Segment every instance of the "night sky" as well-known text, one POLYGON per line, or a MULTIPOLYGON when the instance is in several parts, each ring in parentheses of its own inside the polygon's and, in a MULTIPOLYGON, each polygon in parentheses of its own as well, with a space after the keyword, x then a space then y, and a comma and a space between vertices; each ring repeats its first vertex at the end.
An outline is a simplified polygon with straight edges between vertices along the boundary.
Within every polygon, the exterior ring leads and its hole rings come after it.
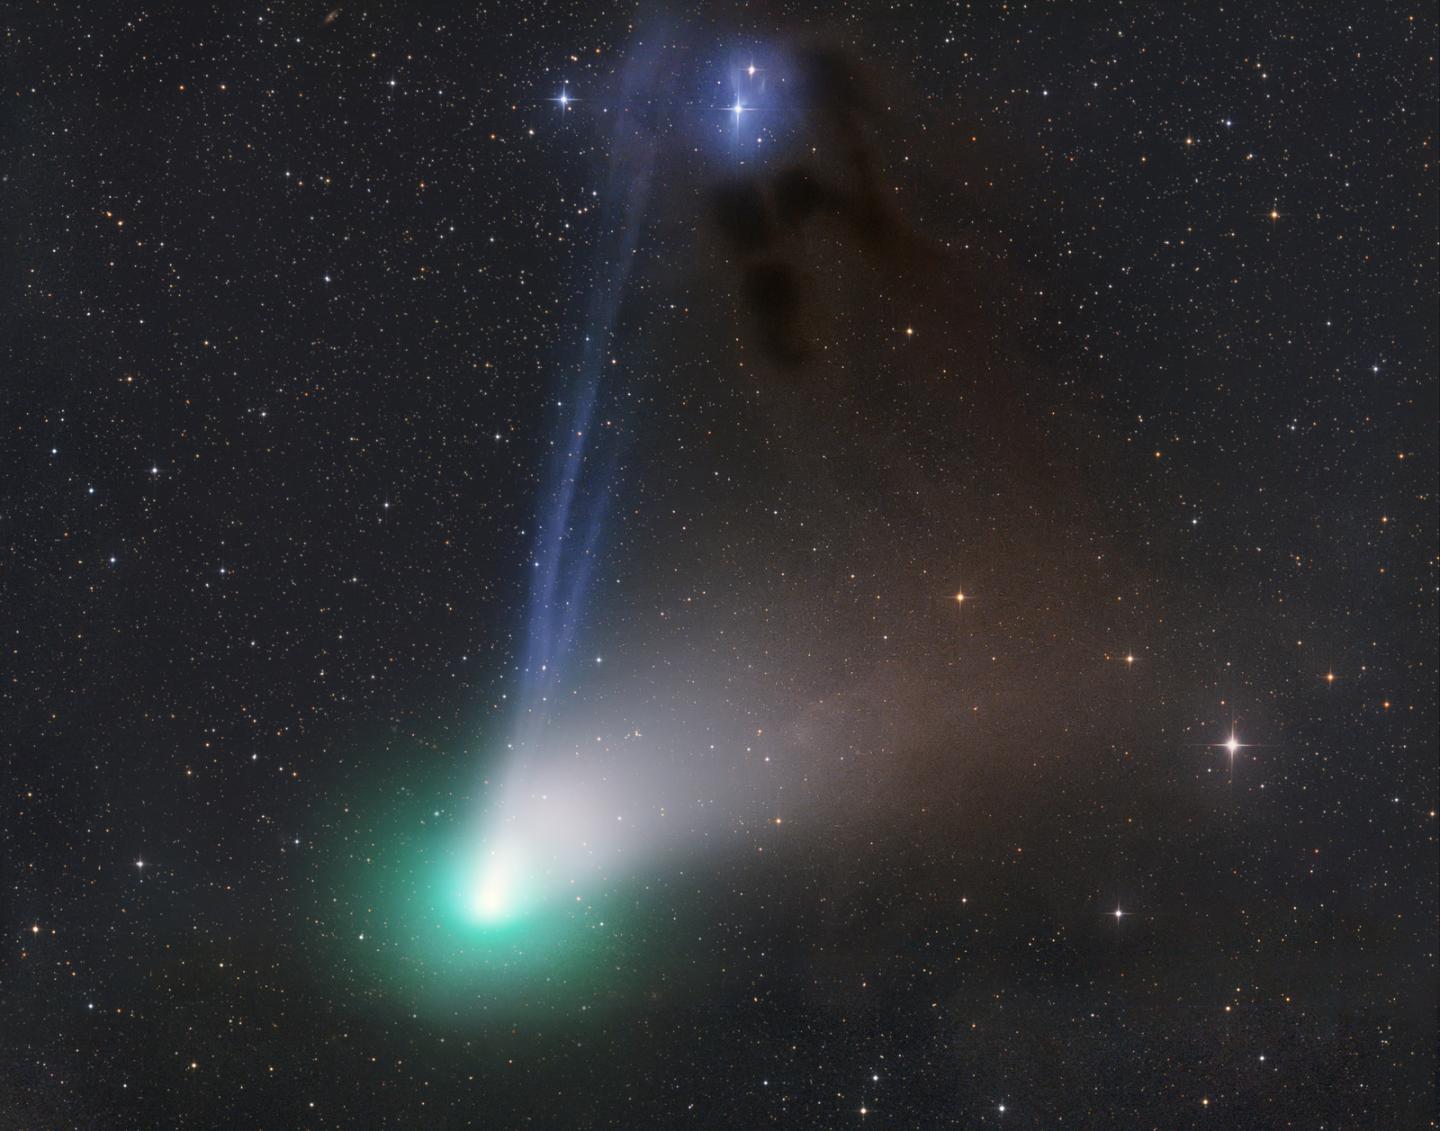
POLYGON ((427 5, 390 3, 16 5, 4 16, 3 268, 5 789, 0 1121, 5 1127, 986 1128, 1428 1128, 1437 1120, 1437 28, 1434 4, 1121 4, 427 5))

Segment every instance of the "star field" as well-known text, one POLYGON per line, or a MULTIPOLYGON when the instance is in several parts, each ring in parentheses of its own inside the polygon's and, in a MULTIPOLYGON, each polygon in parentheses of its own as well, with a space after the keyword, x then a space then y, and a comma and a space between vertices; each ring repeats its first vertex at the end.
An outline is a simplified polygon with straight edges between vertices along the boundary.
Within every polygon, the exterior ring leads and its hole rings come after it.
POLYGON ((7 411, 4 924, 0 1110, 14 1127, 1422 1127, 1436 1124, 1437 772, 1436 13, 1421 6, 776 6, 122 5, 17 13, 7 23, 5 342, 7 411))

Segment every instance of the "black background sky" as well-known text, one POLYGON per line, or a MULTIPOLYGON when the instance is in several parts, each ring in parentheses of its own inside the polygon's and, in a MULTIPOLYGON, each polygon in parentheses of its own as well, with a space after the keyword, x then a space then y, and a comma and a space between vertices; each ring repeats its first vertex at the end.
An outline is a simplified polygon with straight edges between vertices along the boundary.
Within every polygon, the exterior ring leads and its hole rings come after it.
POLYGON ((4 217, 6 776, 3 1015, 4 1126, 990 1127, 1418 1127, 1436 1119, 1436 21, 1426 5, 877 5, 650 11, 589 5, 240 4, 16 9, 5 21, 4 217), (738 757, 712 783, 724 797, 683 862, 644 870, 611 965, 496 1004, 469 989, 425 1006, 355 936, 417 932, 347 897, 344 878, 385 847, 383 828, 496 755, 524 642, 530 557, 548 461, 627 197, 604 192, 625 114, 642 120, 656 171, 608 348, 601 475, 614 487, 579 646, 606 656, 568 688, 581 716, 763 731, 767 769, 738 757), (784 123, 730 130, 732 66, 757 54, 796 75, 784 123))

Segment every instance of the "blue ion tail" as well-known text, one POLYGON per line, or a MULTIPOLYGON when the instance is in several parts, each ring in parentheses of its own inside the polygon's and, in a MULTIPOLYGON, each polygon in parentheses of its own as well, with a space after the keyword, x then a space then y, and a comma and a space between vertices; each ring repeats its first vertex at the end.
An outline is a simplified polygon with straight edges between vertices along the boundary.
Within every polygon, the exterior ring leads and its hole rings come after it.
POLYGON ((598 408, 616 397, 614 382, 624 376, 611 348, 648 212, 661 129, 660 98, 669 84, 656 66, 660 48, 647 46, 632 58, 624 74, 624 91, 611 137, 609 170, 602 200, 602 231, 591 277, 594 283, 586 308, 580 358, 560 405, 562 424, 539 496, 516 722, 517 740, 531 739, 548 718, 572 652, 585 623, 589 591, 603 543, 618 464, 618 435, 596 435, 598 408))

